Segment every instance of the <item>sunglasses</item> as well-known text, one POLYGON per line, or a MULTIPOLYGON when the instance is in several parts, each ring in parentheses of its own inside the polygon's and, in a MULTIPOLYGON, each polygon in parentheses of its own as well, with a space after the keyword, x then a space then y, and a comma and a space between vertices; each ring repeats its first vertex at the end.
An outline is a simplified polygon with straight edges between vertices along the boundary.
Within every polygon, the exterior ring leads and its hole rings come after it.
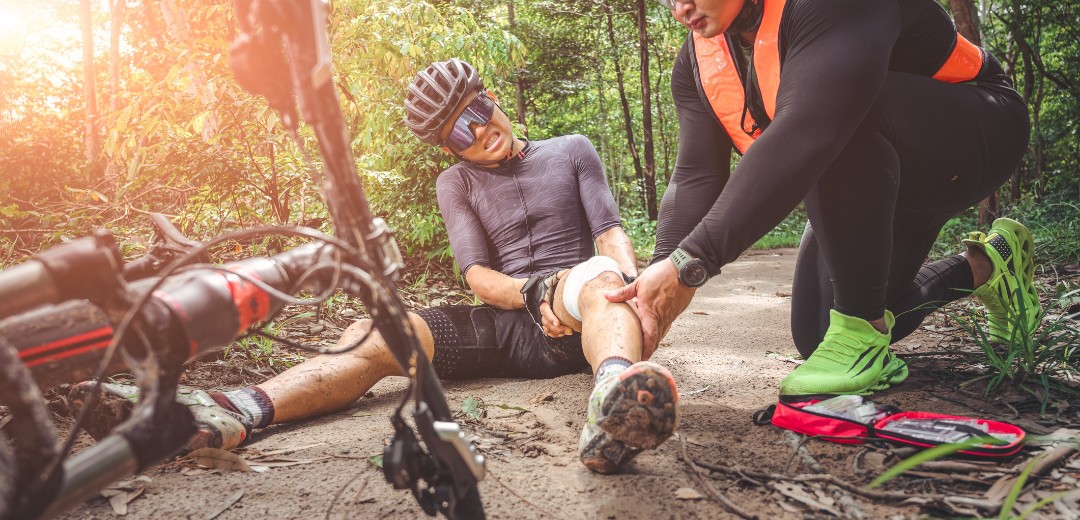
POLYGON ((669 9, 674 11, 676 8, 676 0, 656 0, 659 4, 669 9))
POLYGON ((496 104, 487 94, 487 90, 481 90, 478 94, 466 107, 454 123, 451 132, 443 142, 442 145, 458 153, 462 152, 472 146, 476 140, 476 136, 472 128, 472 124, 487 125, 491 120, 496 104))

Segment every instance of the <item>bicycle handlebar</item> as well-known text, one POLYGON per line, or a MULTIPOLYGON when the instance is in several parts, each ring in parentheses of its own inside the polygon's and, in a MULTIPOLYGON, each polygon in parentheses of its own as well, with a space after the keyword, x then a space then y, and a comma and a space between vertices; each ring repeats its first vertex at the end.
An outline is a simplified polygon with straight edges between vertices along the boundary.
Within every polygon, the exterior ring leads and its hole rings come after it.
MULTIPOLYGON (((98 231, 93 238, 55 248, 18 267, 0 272, 0 317, 72 298, 91 298, 94 304, 76 302, 38 309, 0 321, 0 338, 20 338, 21 345, 0 341, 0 351, 16 355, 40 386, 73 381, 70 377, 106 360, 117 347, 136 372, 142 397, 129 421, 116 430, 116 437, 65 461, 62 472, 50 461, 41 473, 50 486, 16 483, 39 494, 23 504, 28 515, 55 514, 93 488, 131 470, 144 468, 168 455, 194 431, 189 411, 175 402, 176 386, 184 361, 226 346, 251 326, 271 317, 304 282, 318 286, 336 285, 362 300, 400 367, 412 377, 409 392, 391 418, 396 434, 384 453, 384 476, 397 488, 409 488, 426 513, 434 516, 438 511, 451 518, 484 518, 483 508, 476 485, 484 476, 484 463, 454 421, 434 369, 417 339, 395 283, 404 264, 388 226, 371 214, 359 180, 331 74, 325 3, 321 0, 235 0, 239 32, 230 56, 238 81, 251 91, 266 95, 299 145, 296 99, 306 120, 313 125, 326 172, 320 184, 339 239, 322 236, 323 242, 305 245, 271 258, 248 259, 219 268, 192 270, 169 277, 173 268, 166 268, 161 277, 126 282, 158 269, 163 263, 150 261, 121 272, 120 257, 110 234, 98 231), (418 437, 400 414, 410 394, 418 437), (84 326, 78 335, 33 342, 53 331, 68 332, 84 326), (64 478, 59 497, 52 492, 60 475, 64 478)), ((176 234, 162 234, 178 251, 191 247, 176 234)), ((192 260, 193 252, 170 265, 192 260)))

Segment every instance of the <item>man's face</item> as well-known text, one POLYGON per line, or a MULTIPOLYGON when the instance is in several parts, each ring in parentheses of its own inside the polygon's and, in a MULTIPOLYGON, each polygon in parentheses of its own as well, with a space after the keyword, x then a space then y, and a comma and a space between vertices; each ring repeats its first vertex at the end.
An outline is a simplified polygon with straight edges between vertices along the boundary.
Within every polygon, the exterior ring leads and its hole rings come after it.
MULTIPOLYGON (((481 165, 495 163, 504 159, 509 155, 514 139, 513 130, 509 120, 505 113, 496 106, 487 124, 471 123, 469 127, 476 140, 467 148, 463 150, 454 150, 464 159, 481 165)), ((440 142, 445 142, 458 119, 468 106, 475 101, 481 90, 473 90, 465 95, 439 133, 440 142)), ((492 96, 486 90, 483 96, 492 96)))
POLYGON ((704 37, 710 38, 725 32, 742 9, 745 0, 675 0, 675 7, 672 11, 673 16, 686 27, 704 37))

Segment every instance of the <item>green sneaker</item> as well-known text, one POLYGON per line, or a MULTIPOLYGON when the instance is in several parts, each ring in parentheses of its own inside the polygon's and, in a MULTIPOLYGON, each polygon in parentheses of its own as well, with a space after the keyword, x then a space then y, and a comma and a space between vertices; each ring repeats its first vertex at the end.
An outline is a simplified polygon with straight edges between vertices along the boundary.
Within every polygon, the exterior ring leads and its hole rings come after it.
POLYGON ((895 319, 891 312, 885 311, 885 320, 889 333, 879 333, 868 321, 830 310, 830 325, 820 345, 804 363, 782 380, 780 390, 781 395, 821 395, 854 394, 865 395, 884 390, 905 380, 908 376, 907 364, 889 351, 891 332, 895 319))
POLYGON ((579 442, 580 458, 585 466, 594 472, 608 474, 617 472, 623 465, 645 449, 654 449, 672 435, 678 424, 678 394, 674 380, 669 371, 655 363, 643 361, 636 363, 620 374, 607 377, 598 383, 589 399, 587 419, 579 442))
MULTIPOLYGON (((223 408, 205 391, 180 386, 177 395, 177 402, 187 406, 194 416, 199 429, 188 442, 185 451, 208 447, 230 450, 239 446, 250 434, 253 428, 251 421, 244 416, 223 408)), ((85 429, 94 439, 101 439, 129 417, 133 408, 139 397, 138 387, 131 385, 112 383, 103 383, 97 405, 91 412, 85 429)), ((97 383, 93 381, 86 381, 73 386, 69 393, 68 400, 74 415, 79 412, 97 383)))
POLYGON ((986 309, 990 337, 1001 341, 1009 341, 1034 333, 1038 325, 1041 306, 1033 281, 1034 265, 1034 252, 1033 243, 1029 230, 1022 224, 1009 218, 998 218, 993 224, 989 234, 974 231, 964 243, 967 247, 983 252, 990 260, 994 270, 987 281, 973 292, 986 309))

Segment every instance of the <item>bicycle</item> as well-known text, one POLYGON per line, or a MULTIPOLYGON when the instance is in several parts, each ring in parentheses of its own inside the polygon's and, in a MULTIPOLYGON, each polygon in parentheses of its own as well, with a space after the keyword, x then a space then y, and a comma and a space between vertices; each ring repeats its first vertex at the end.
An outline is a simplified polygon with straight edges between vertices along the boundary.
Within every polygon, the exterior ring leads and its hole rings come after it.
MULTIPOLYGON (((484 460, 467 441, 452 415, 433 367, 415 337, 395 284, 404 265, 389 227, 371 213, 358 177, 331 77, 326 6, 321 0, 236 0, 239 30, 230 57, 239 84, 267 98, 298 145, 300 116, 313 127, 326 174, 322 177, 304 154, 328 206, 336 238, 308 228, 264 228, 232 233, 203 245, 186 239, 163 216, 152 217, 159 241, 146 257, 124 266, 112 234, 101 229, 89 237, 50 249, 23 263, 0 272, 0 403, 10 408, 10 433, 18 450, 13 450, 0 431, 0 518, 51 518, 115 481, 150 467, 180 449, 197 428, 188 409, 174 400, 184 362, 225 347, 254 326, 272 318, 286 303, 314 303, 340 289, 363 302, 403 370, 412 376, 406 393, 391 417, 394 439, 384 450, 384 477, 397 489, 410 489, 422 509, 431 516, 441 513, 449 518, 484 518, 477 482, 484 477, 484 460), (126 367, 137 377, 141 397, 129 419, 93 446, 67 458, 76 431, 98 395, 92 393, 67 441, 61 445, 44 408, 40 388, 94 378, 126 367), (207 265, 206 249, 222 241, 271 232, 303 237, 314 241, 271 257, 255 257, 223 265, 207 265), (401 414, 412 397, 415 432, 401 414), (305 288, 317 295, 306 301, 292 297, 305 288)), ((358 342, 332 352, 355 348, 358 342)))

